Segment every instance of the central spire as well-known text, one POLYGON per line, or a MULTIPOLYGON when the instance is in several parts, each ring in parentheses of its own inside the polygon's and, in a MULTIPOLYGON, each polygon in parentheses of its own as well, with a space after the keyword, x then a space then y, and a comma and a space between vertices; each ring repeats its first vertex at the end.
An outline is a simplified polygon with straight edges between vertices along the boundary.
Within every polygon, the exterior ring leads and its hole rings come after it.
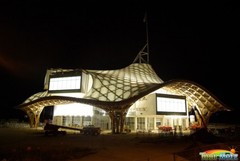
POLYGON ((147 13, 146 11, 143 19, 143 21, 146 25, 146 43, 145 45, 140 51, 137 55, 133 62, 134 63, 136 63, 138 60, 138 63, 145 63, 149 64, 149 45, 148 30, 148 24, 147 13))

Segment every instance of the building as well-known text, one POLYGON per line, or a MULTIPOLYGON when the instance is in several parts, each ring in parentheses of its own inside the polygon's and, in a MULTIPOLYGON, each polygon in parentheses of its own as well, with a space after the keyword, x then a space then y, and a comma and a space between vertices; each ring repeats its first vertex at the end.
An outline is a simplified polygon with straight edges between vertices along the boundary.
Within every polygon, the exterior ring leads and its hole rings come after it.
POLYGON ((111 129, 113 133, 123 132, 125 128, 135 131, 157 131, 162 127, 166 127, 177 130, 187 130, 191 125, 196 124, 200 126, 207 126, 210 116, 217 111, 231 110, 205 88, 194 82, 187 80, 177 80, 163 81, 155 72, 151 65, 143 59, 145 46, 135 59, 133 63, 126 67, 121 69, 111 70, 96 70, 74 69, 51 69, 47 70, 44 82, 44 90, 31 96, 16 108, 23 110, 28 115, 31 127, 37 127, 42 110, 50 106, 54 106, 54 110, 53 123, 68 126, 82 126, 91 124, 99 126, 103 129, 111 129))

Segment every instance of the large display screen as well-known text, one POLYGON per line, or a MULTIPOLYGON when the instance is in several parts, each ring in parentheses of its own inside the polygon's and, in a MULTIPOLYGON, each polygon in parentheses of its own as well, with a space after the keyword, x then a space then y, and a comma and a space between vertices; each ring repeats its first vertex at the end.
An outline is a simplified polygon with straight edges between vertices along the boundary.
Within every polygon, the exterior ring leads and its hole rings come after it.
POLYGON ((157 109, 157 114, 170 115, 185 115, 187 114, 186 99, 184 96, 168 95, 158 94, 156 95, 157 109))
POLYGON ((67 76, 63 77, 50 77, 49 86, 49 91, 64 91, 68 90, 69 91, 73 91, 75 90, 80 91, 81 87, 81 76, 67 76))

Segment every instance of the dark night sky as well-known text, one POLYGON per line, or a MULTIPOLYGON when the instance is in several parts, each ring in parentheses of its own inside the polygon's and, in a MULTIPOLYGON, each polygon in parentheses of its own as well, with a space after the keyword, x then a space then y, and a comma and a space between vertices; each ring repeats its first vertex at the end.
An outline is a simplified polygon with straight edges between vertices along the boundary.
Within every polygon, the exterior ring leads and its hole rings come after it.
POLYGON ((238 100, 239 84, 239 62, 237 57, 240 52, 239 45, 240 27, 239 23, 240 15, 240 8, 234 1, 198 2, 155 2, 139 0, 131 1, 97 1, 91 0, 87 2, 60 0, 44 1, 0 1, 0 62, 1 104, 1 117, 10 117, 9 111, 33 94, 42 91, 45 73, 47 69, 52 68, 112 69, 117 69, 125 67, 131 64, 138 53, 146 42, 146 27, 143 19, 146 9, 148 14, 150 53, 150 63, 160 78, 166 81, 173 79, 185 79, 193 81, 203 86, 228 106, 236 109, 240 108, 238 100))

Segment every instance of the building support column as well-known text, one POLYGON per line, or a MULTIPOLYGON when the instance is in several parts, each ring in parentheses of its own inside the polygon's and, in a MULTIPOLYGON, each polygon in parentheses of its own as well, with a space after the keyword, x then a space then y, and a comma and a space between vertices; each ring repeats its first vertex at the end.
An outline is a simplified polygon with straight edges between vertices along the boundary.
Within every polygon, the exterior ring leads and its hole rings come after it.
POLYGON ((116 128, 115 124, 114 113, 114 111, 109 111, 109 116, 111 120, 111 122, 112 134, 116 133, 115 132, 115 126, 116 128))
POLYGON ((31 128, 37 128, 39 123, 41 113, 44 107, 40 107, 35 111, 30 110, 32 111, 26 111, 27 114, 29 118, 29 123, 31 128))
POLYGON ((120 133, 123 133, 124 131, 124 127, 126 115, 127 114, 126 110, 122 110, 120 114, 120 133))
POLYGON ((31 111, 26 111, 27 115, 29 119, 28 122, 29 120, 30 128, 34 127, 34 123, 35 117, 33 112, 31 111))
POLYGON ((144 117, 145 125, 144 124, 145 132, 148 132, 148 126, 149 128, 148 119, 145 115, 144 117))
POLYGON ((126 114, 126 110, 124 109, 120 110, 118 110, 110 111, 109 114, 111 120, 112 126, 112 133, 114 134, 123 133, 124 129, 125 118, 126 114))
POLYGON ((137 131, 138 127, 137 117, 135 115, 134 119, 135 125, 134 123, 135 129, 133 130, 137 131))

